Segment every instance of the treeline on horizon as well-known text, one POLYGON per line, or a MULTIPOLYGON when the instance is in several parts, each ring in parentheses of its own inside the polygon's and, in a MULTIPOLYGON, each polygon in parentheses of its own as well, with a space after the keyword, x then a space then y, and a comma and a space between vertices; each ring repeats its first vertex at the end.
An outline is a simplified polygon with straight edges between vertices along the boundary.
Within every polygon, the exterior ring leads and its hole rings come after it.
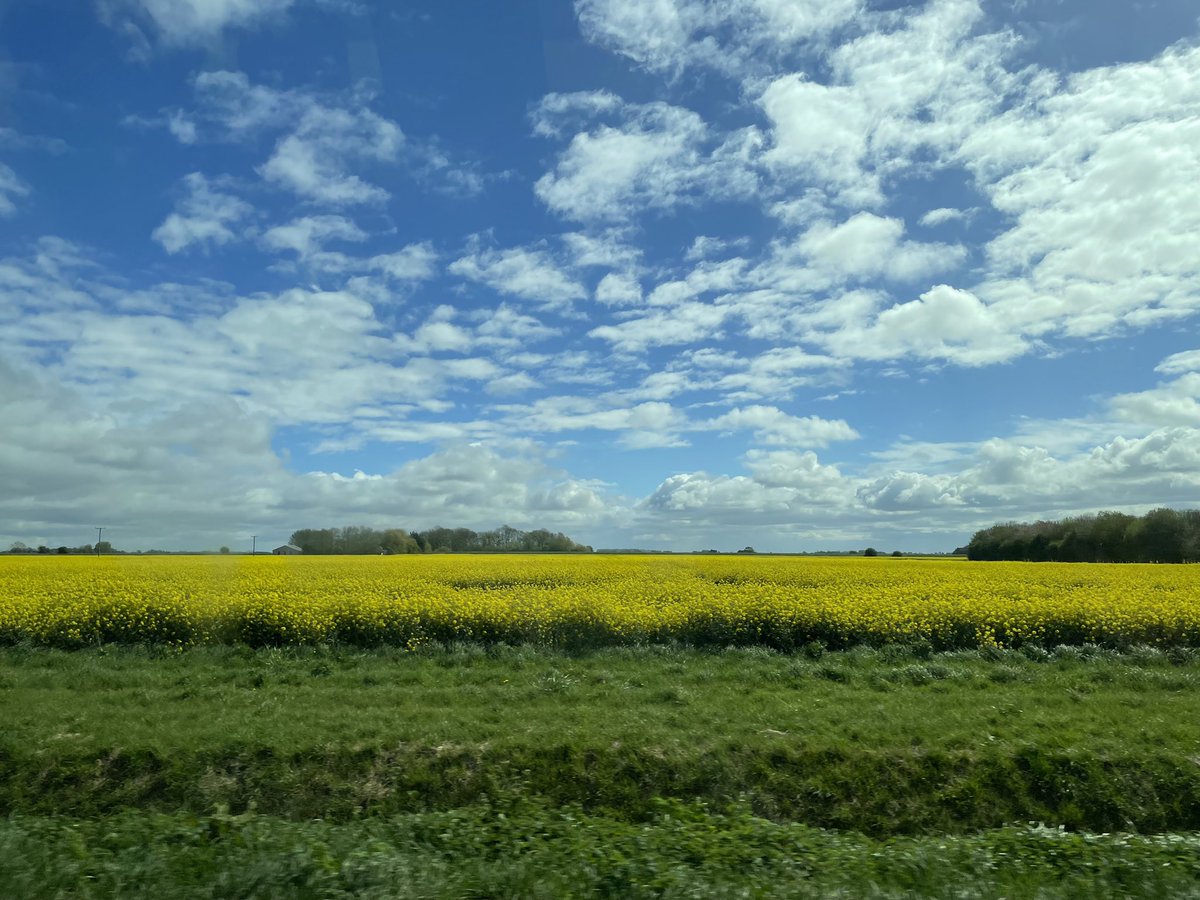
POLYGON ((1111 511, 1053 521, 1040 521, 1033 523, 1002 523, 977 532, 966 547, 968 559, 998 561, 1125 562, 1179 563, 1200 561, 1200 510, 1178 510, 1159 508, 1140 516, 1111 511))
POLYGON ((592 547, 577 543, 562 533, 539 529, 527 532, 505 525, 496 529, 480 532, 465 528, 448 528, 438 527, 419 532, 396 528, 379 530, 363 526, 317 529, 302 529, 292 533, 289 543, 310 555, 435 553, 458 552, 592 552, 592 547))

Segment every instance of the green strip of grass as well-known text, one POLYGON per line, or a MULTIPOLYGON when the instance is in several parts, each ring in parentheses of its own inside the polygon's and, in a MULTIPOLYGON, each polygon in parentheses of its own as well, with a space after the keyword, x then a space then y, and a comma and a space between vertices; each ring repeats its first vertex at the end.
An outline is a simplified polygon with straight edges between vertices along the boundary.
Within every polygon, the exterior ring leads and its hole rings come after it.
POLYGON ((1031 819, 1091 830, 1167 831, 1200 828, 1200 664, 1191 656, 1069 648, 1055 654, 1009 652, 932 654, 925 648, 786 655, 747 649, 713 653, 663 648, 619 649, 574 656, 531 648, 449 647, 414 653, 317 648, 270 651, 204 647, 180 653, 126 648, 68 652, 10 648, 0 654, 0 813, 104 815, 125 807, 206 813, 222 805, 294 818, 327 817, 338 820, 455 808, 486 798, 540 797, 636 822, 652 814, 654 797, 704 798, 717 810, 744 804, 759 816, 873 833, 963 832, 1031 819))
POLYGON ((651 820, 632 824, 575 808, 555 809, 526 802, 507 807, 476 805, 452 811, 346 823, 294 822, 257 815, 171 816, 126 813, 103 821, 18 817, 0 822, 0 895, 16 897, 328 898, 345 897, 777 897, 781 896, 1078 898, 1200 896, 1200 835, 1086 835, 1033 826, 1011 827, 969 836, 901 838, 878 842, 862 836, 765 821, 741 812, 721 816, 694 804, 659 802, 651 820))

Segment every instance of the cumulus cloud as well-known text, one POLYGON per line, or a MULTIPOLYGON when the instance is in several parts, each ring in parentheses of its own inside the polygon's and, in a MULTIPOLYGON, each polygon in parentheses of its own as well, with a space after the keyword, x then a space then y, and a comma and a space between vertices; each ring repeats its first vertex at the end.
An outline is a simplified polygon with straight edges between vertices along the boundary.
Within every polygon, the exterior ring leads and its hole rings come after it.
POLYGON ((1163 428, 1137 438, 1116 437, 1087 450, 1056 456, 1044 449, 998 438, 954 452, 955 472, 894 471, 871 478, 846 474, 834 465, 822 464, 813 452, 752 450, 742 460, 746 473, 733 475, 690 472, 669 476, 637 504, 645 525, 701 538, 735 525, 746 539, 766 539, 779 546, 781 540, 876 540, 887 535, 913 535, 923 531, 967 535, 972 531, 1005 519, 1055 517, 1117 507, 1139 511, 1158 505, 1200 503, 1200 428, 1163 428))
POLYGON ((1013 38, 1005 33, 974 34, 984 14, 977 0, 935 0, 916 14, 896 19, 899 27, 872 29, 830 51, 831 74, 827 81, 817 81, 796 73, 780 74, 763 88, 758 100, 772 127, 766 159, 782 177, 792 177, 827 193, 835 201, 851 208, 873 208, 884 202, 884 190, 890 178, 913 168, 924 155, 942 160, 954 151, 979 123, 1000 110, 1005 99, 1020 86, 1021 79, 1008 73, 1004 65, 1014 46, 1013 38))
POLYGON ((1200 429, 1168 426, 1135 438, 1119 436, 1089 450, 1058 458, 1043 448, 1026 446, 1000 438, 981 443, 966 466, 954 473, 931 474, 898 471, 876 479, 858 489, 858 497, 866 506, 885 511, 931 511, 959 506, 989 515, 993 520, 1016 517, 1028 518, 1115 507, 1191 504, 1200 500, 1200 477, 1196 466, 1200 458, 1200 429))
POLYGON ((712 534, 715 530, 733 526, 750 530, 738 533, 762 538, 769 529, 774 532, 774 544, 779 545, 781 536, 807 532, 851 518, 854 500, 851 482, 835 466, 823 465, 812 452, 778 451, 750 451, 744 460, 750 475, 714 475, 704 472, 683 473, 665 478, 638 506, 650 521, 667 521, 684 530, 712 534))
POLYGON ((116 546, 132 548, 203 549, 249 541, 251 533, 281 542, 296 528, 351 522, 383 527, 425 528, 440 524, 490 529, 504 522, 520 527, 546 527, 578 534, 581 526, 594 528, 612 516, 612 505, 595 486, 548 465, 536 448, 457 445, 408 460, 391 470, 369 474, 289 470, 271 447, 272 429, 264 418, 248 414, 232 399, 193 403, 134 422, 120 419, 76 393, 0 364, 0 411, 7 425, 0 439, 0 514, 7 539, 76 545, 89 539, 93 522, 102 521, 116 546))
POLYGON ((534 112, 534 128, 539 133, 554 134, 580 113, 606 116, 609 121, 587 120, 591 129, 575 133, 551 170, 536 182, 535 193, 552 211, 569 219, 581 221, 620 221, 646 210, 666 210, 719 196, 746 196, 755 192, 757 181, 748 159, 758 141, 756 132, 749 130, 715 139, 699 114, 667 103, 630 104, 608 94, 548 95, 534 112))
POLYGON ((532 301, 544 307, 561 307, 587 297, 588 290, 560 265, 546 249, 538 248, 484 249, 475 238, 465 255, 451 263, 448 268, 451 273, 483 284, 501 293, 532 301))
POLYGON ((336 206, 381 203, 390 197, 386 190, 344 170, 348 164, 360 160, 386 163, 397 161, 405 136, 396 124, 366 109, 349 111, 314 105, 305 112, 296 129, 277 142, 272 155, 259 169, 264 178, 288 189, 302 197, 336 206))
POLYGON ((254 84, 243 72, 209 71, 196 75, 192 84, 197 106, 191 111, 171 110, 164 114, 168 129, 181 143, 193 144, 211 141, 255 144, 264 137, 274 136, 273 152, 256 170, 268 182, 312 203, 336 208, 383 204, 391 194, 368 173, 398 166, 419 183, 454 193, 478 193, 484 181, 473 165, 453 160, 431 139, 412 139, 394 121, 372 110, 373 95, 362 88, 332 94, 254 84))
POLYGON ((595 297, 598 302, 608 306, 629 306, 638 304, 642 298, 642 291, 640 285, 634 276, 628 273, 608 273, 598 283, 595 290, 595 297))
POLYGON ((1027 346, 1023 340, 1009 331, 992 310, 971 293, 943 285, 937 285, 915 300, 895 305, 880 312, 868 326, 848 323, 837 331, 814 334, 813 339, 822 343, 837 355, 865 359, 893 359, 911 355, 918 358, 949 361, 964 365, 975 366, 1005 361, 1026 352, 1027 346))
POLYGON ((746 407, 733 409, 707 422, 705 427, 723 431, 749 429, 754 431, 756 440, 765 444, 785 444, 804 447, 824 447, 833 442, 857 439, 860 435, 844 420, 828 420, 816 416, 794 417, 773 406, 753 405, 746 407))
POLYGON ((1118 419, 1150 426, 1163 425, 1200 426, 1200 373, 1195 365, 1185 369, 1187 354, 1177 354, 1183 359, 1169 358, 1177 363, 1166 371, 1183 371, 1179 377, 1146 391, 1119 394, 1109 401, 1110 408, 1118 419))
POLYGON ((882 217, 862 211, 839 224, 824 221, 813 224, 795 243, 794 249, 808 258, 811 265, 819 270, 843 279, 882 278, 898 281, 916 281, 959 265, 966 256, 966 249, 960 245, 915 242, 902 240, 905 229, 902 220, 882 217))
POLYGON ((300 260, 309 260, 322 251, 328 241, 347 241, 360 242, 366 240, 367 234, 352 221, 342 216, 323 215, 302 217, 269 229, 263 234, 262 244, 269 249, 293 251, 300 260))
POLYGON ((622 54, 650 70, 677 74, 688 66, 700 66, 740 76, 759 70, 765 59, 785 58, 809 41, 821 37, 854 17, 862 5, 856 0, 735 0, 718 4, 706 0, 580 0, 575 4, 582 32, 589 40, 622 54))
POLYGON ((170 409, 185 401, 206 402, 222 397, 237 397, 241 407, 278 425, 317 424, 354 429, 353 411, 368 404, 391 405, 438 398, 456 385, 487 382, 501 371, 488 359, 472 357, 437 359, 412 355, 377 315, 371 293, 358 283, 336 290, 294 288, 242 298, 234 293, 196 299, 199 292, 175 292, 168 286, 156 286, 133 298, 106 285, 103 270, 88 272, 88 261, 74 262, 71 248, 46 245, 43 266, 0 262, 0 283, 21 284, 0 316, 6 352, 44 365, 52 361, 57 377, 65 384, 86 384, 96 401, 170 409), (118 305, 135 298, 136 306, 124 312, 118 305))
POLYGON ((252 214, 253 207, 240 198, 217 189, 202 173, 194 172, 183 178, 183 185, 187 193, 177 204, 175 210, 153 231, 152 236, 171 255, 196 246, 205 251, 235 241, 239 236, 233 229, 252 214))
POLYGON ((641 315, 616 324, 599 326, 588 332, 589 336, 608 342, 617 350, 626 353, 640 353, 651 347, 687 344, 719 335, 721 326, 731 314, 731 310, 710 304, 697 302, 684 302, 666 311, 656 311, 646 315, 641 315))
POLYGON ((926 227, 933 227, 950 222, 961 222, 970 219, 970 211, 954 208, 943 207, 930 210, 921 216, 919 223, 926 227))
POLYGON ((1174 354, 1166 358, 1156 367, 1156 371, 1168 374, 1178 374, 1188 372, 1200 371, 1200 350, 1192 350, 1174 354))
POLYGON ((1147 62, 1130 63, 1073 74, 1063 85, 1045 78, 1030 101, 980 125, 957 153, 994 205, 1015 223, 988 245, 988 278, 975 289, 1011 327, 1031 334, 1100 337, 1194 314, 1200 302, 1200 278, 1187 237, 1200 227, 1200 123, 1194 113, 1200 98, 1200 47, 1178 46, 1147 62))

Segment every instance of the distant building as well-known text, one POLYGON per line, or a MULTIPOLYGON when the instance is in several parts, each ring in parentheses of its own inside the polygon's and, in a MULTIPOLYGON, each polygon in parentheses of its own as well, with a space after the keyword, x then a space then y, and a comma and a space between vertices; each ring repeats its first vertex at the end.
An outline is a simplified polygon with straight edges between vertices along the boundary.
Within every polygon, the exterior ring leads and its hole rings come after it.
POLYGON ((292 544, 286 544, 276 548, 272 552, 273 555, 298 555, 303 553, 302 549, 292 544))

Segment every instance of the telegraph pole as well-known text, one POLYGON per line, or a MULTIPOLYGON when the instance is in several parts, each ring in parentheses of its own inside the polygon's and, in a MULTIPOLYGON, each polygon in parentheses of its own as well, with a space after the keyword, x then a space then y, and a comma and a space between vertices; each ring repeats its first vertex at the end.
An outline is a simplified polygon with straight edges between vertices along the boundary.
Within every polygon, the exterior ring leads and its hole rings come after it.
POLYGON ((256 555, 256 535, 252 535, 252 555, 256 555))
POLYGON ((97 557, 100 554, 100 544, 103 528, 104 527, 97 527, 98 534, 96 548, 95 548, 97 557))

